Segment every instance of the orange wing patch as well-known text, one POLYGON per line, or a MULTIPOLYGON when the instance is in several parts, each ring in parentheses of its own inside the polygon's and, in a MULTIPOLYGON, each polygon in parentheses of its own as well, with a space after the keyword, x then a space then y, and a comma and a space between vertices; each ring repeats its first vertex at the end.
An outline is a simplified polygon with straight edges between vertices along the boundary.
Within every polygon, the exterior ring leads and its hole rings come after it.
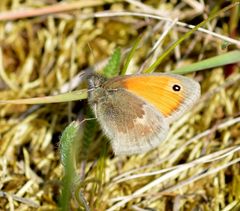
POLYGON ((168 76, 139 76, 137 77, 130 77, 123 80, 123 85, 127 90, 144 99, 149 103, 156 107, 162 114, 166 117, 170 116, 173 112, 177 110, 182 103, 184 99, 184 91, 179 80, 175 78, 168 76), (174 91, 173 88, 174 85, 178 85, 180 86, 180 90, 178 91, 174 91))

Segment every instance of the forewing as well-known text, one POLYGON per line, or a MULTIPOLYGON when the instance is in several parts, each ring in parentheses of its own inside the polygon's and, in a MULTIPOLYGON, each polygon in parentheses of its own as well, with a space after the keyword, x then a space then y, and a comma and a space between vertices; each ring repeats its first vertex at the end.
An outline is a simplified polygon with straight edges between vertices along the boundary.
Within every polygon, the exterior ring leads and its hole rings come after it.
POLYGON ((133 75, 121 77, 117 77, 110 80, 106 83, 106 87, 117 88, 123 88, 137 96, 153 106, 164 116, 169 123, 173 122, 175 120, 194 105, 200 95, 200 85, 195 81, 189 78, 175 74, 163 73, 157 73, 155 74, 137 75, 133 75), (174 86, 181 89, 177 91, 174 90, 174 86))

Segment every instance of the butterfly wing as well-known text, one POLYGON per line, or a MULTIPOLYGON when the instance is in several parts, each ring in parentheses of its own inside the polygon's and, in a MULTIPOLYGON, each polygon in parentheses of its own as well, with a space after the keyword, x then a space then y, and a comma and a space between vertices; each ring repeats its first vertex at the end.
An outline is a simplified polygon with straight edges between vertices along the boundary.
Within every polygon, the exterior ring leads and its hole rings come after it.
POLYGON ((189 78, 180 75, 167 73, 154 73, 156 74, 134 75, 113 78, 106 83, 105 84, 106 87, 117 88, 123 88, 133 94, 137 96, 153 106, 165 117, 169 124, 175 120, 194 105, 200 95, 200 87, 199 83, 189 78))
POLYGON ((168 123, 164 119, 161 113, 156 110, 156 108, 146 103, 141 99, 135 96, 127 91, 123 89, 113 90, 106 92, 104 98, 96 103, 95 112, 98 119, 106 135, 110 138, 113 149, 116 155, 128 155, 146 152, 155 147, 166 137, 168 130, 168 123))

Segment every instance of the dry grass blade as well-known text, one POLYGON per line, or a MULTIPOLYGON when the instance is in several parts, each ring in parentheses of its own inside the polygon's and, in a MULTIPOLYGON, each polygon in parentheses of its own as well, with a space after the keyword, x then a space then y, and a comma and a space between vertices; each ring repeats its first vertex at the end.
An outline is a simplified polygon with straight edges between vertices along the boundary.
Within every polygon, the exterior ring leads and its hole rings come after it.
POLYGON ((11 194, 1 191, 0 192, 0 197, 3 198, 12 198, 14 201, 26 204, 28 206, 34 208, 38 208, 39 206, 40 205, 35 202, 29 199, 17 196, 18 195, 11 194))
MULTIPOLYGON (((180 165, 176 168, 168 172, 164 175, 158 178, 140 189, 139 189, 133 193, 131 195, 120 198, 117 199, 121 201, 113 206, 106 210, 111 211, 115 210, 118 208, 123 206, 128 202, 133 199, 139 197, 144 193, 152 189, 157 187, 162 183, 166 182, 172 178, 176 178, 178 175, 184 171, 186 171, 200 163, 201 164, 207 162, 212 162, 216 160, 221 159, 229 155, 227 154, 231 154, 240 150, 240 147, 236 147, 229 152, 223 155, 219 154, 221 153, 213 153, 220 157, 214 157, 211 155, 207 155, 207 156, 183 165, 180 165)), ((158 194, 168 193, 184 186, 184 185, 191 184, 195 181, 220 171, 221 170, 239 162, 240 158, 238 158, 224 165, 218 167, 211 170, 206 173, 203 173, 197 176, 193 176, 185 181, 180 182, 176 185, 161 192, 158 194)), ((153 201, 157 199, 159 197, 152 199, 153 201)), ((208 169, 206 169, 202 171, 204 172, 208 169)), ((112 201, 117 201, 114 199, 112 199, 112 201)))
POLYGON ((69 3, 63 3, 36 9, 26 9, 22 11, 15 11, 1 12, 0 17, 0 21, 6 21, 19 19, 33 17, 41 16, 46 15, 51 15, 56 13, 60 13, 72 11, 77 10, 88 7, 92 7, 102 5, 104 4, 103 1, 99 0, 87 0, 89 1, 85 2, 82 1, 74 3, 75 2, 69 3))
MULTIPOLYGON (((125 16, 134 16, 144 18, 150 18, 154 19, 168 21, 168 22, 172 22, 176 21, 166 17, 163 17, 146 13, 130 12, 121 11, 115 12, 107 11, 109 12, 100 12, 90 15, 86 15, 80 16, 78 17, 84 19, 88 18, 87 19, 92 17, 101 18, 125 16)), ((199 28, 198 31, 206 33, 222 40, 238 46, 240 46, 240 41, 214 32, 212 32, 208 30, 203 28, 199 28)), ((184 27, 186 27, 192 29, 196 26, 189 24, 187 24, 179 21, 175 24, 184 27)))

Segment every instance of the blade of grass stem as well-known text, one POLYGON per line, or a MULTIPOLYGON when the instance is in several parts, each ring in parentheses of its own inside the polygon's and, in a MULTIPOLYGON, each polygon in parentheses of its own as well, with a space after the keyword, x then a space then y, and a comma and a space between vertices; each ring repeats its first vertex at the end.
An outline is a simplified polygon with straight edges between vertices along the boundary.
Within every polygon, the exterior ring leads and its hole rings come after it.
POLYGON ((133 57, 133 56, 136 51, 137 47, 138 47, 141 40, 142 36, 139 36, 134 43, 134 44, 127 56, 125 65, 124 66, 121 72, 121 75, 125 75, 127 71, 128 65, 129 67, 130 62, 133 57))
POLYGON ((70 202, 73 185, 75 174, 75 165, 76 159, 75 161, 74 145, 75 139, 78 133, 79 129, 79 122, 74 121, 66 127, 62 134, 60 141, 60 147, 61 161, 64 168, 64 175, 63 180, 62 193, 60 199, 60 206, 62 211, 68 211, 70 202))
POLYGON ((118 75, 119 71, 120 62, 121 58, 121 53, 120 48, 116 48, 113 53, 108 62, 103 71, 104 76, 108 78, 110 78, 118 75))
POLYGON ((172 71, 171 72, 179 74, 184 74, 198 71, 215 67, 222 66, 229 64, 240 62, 240 51, 236 50, 237 51, 226 52, 228 53, 223 54, 207 59, 200 61, 190 65, 184 67, 178 68, 172 71))
POLYGON ((87 98, 87 90, 85 89, 81 89, 83 90, 79 90, 67 93, 57 95, 53 96, 49 96, 32 98, 25 99, 7 100, 0 100, 0 104, 44 104, 53 103, 66 102, 73 101, 82 100, 87 98))

